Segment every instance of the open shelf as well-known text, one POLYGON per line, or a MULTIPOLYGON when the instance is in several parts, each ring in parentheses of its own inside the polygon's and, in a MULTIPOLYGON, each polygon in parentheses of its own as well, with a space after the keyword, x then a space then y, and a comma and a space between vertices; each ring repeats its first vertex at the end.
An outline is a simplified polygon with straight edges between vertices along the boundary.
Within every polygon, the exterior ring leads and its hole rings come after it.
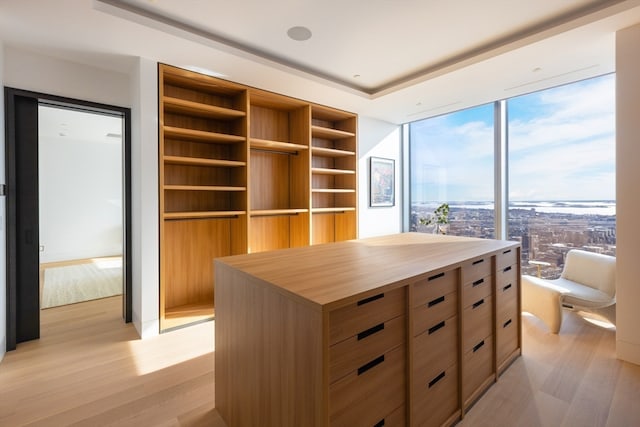
POLYGON ((335 140, 336 139, 341 139, 354 137, 356 135, 352 132, 344 131, 342 130, 325 127, 314 125, 313 124, 311 128, 312 132, 312 136, 315 138, 322 138, 335 140))
POLYGON ((323 189, 317 188, 315 188, 311 190, 314 193, 355 193, 356 189, 346 189, 326 188, 321 188, 323 189))
POLYGON ((247 139, 242 136, 236 135, 204 131, 192 129, 169 126, 164 126, 163 130, 165 138, 174 138, 200 142, 221 143, 236 143, 243 142, 247 139))
POLYGON ((250 147, 253 149, 259 149, 277 151, 291 153, 296 153, 300 151, 306 150, 309 148, 304 145, 263 139, 257 138, 250 138, 250 147))
POLYGON ((189 211, 187 212, 165 212, 163 216, 165 220, 195 219, 218 218, 228 218, 235 217, 246 214, 246 211, 204 211, 200 212, 194 211, 189 211))
POLYGON ((355 207, 331 207, 327 208, 312 208, 311 212, 314 213, 331 213, 344 212, 355 211, 355 207))
POLYGON ((312 170, 311 170, 313 174, 326 175, 354 175, 356 171, 352 170, 337 169, 325 168, 312 168, 312 170))
POLYGON ((246 166, 246 162, 228 160, 199 158, 179 156, 169 156, 165 155, 164 158, 165 164, 187 165, 192 166, 233 167, 239 167, 246 166))
POLYGON ((163 190, 178 191, 200 191, 223 192, 233 192, 246 191, 246 187, 232 186, 218 186, 196 185, 165 185, 163 190))
POLYGON ((335 149, 322 147, 312 147, 312 154, 314 155, 326 157, 340 157, 355 156, 356 152, 352 151, 335 149))
POLYGON ((212 105, 172 97, 164 96, 163 100, 165 111, 168 112, 194 116, 224 120, 232 120, 246 116, 245 112, 228 108, 212 105))
POLYGON ((168 330, 189 324, 214 319, 214 307, 212 303, 203 303, 199 304, 189 304, 165 309, 165 316, 162 322, 162 330, 168 330))
POLYGON ((281 215, 290 215, 294 214, 305 213, 310 210, 303 208, 293 209, 270 209, 250 210, 250 216, 260 216, 281 215))

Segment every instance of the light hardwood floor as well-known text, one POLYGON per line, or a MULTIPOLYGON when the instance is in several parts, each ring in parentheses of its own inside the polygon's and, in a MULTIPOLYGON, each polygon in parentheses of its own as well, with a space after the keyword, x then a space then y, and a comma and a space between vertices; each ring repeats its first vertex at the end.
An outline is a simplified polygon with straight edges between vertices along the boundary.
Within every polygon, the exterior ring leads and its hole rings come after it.
MULTIPOLYGON (((214 324, 210 322, 179 330, 141 341, 132 325, 125 325, 120 318, 120 296, 45 310, 42 314, 42 336, 40 340, 21 344, 0 363, 0 426, 104 426, 202 426, 225 427, 214 407, 214 324)), ((458 426, 533 426, 581 426, 625 427, 640 426, 640 366, 615 360, 615 333, 590 324, 573 313, 566 313, 561 335, 550 335, 537 319, 523 315, 524 353, 471 410, 458 426)))

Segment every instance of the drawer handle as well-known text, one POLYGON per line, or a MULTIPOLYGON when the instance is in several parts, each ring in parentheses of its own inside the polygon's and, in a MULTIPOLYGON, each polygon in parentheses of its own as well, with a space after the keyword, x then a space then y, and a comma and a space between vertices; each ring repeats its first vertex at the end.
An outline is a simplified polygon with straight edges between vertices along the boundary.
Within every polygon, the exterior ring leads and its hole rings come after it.
POLYGON ((445 272, 441 272, 441 273, 431 276, 428 279, 428 281, 434 280, 443 277, 445 274, 445 272))
POLYGON ((374 295, 370 297, 363 299, 357 302, 357 306, 360 306, 374 301, 379 299, 384 298, 384 293, 382 293, 380 294, 374 295))
POLYGON ((446 321, 441 321, 441 322, 430 328, 429 327, 428 334, 430 335, 435 332, 442 328, 446 325, 446 321))
POLYGON ((381 427, 385 426, 385 420, 383 419, 381 420, 372 426, 375 427, 381 427))
POLYGON ((511 249, 510 249, 503 251, 503 254, 507 254, 511 252, 511 249))
POLYGON ((445 371, 443 371, 439 374, 433 379, 428 383, 428 388, 430 388, 436 384, 438 382, 445 377, 446 374, 445 371))
POLYGON ((484 283, 484 279, 480 279, 472 283, 472 287, 475 287, 483 283, 484 283))
POLYGON ((509 290, 512 286, 512 285, 510 282, 509 284, 503 287, 503 292, 509 290))
POLYGON ((375 359, 358 368, 358 376, 363 374, 374 367, 383 362, 384 362, 385 358, 383 354, 375 359))
POLYGON ((512 266, 509 266, 503 269, 503 272, 507 272, 511 270, 512 268, 512 266))
POLYGON ((429 302, 428 301, 427 307, 429 308, 445 301, 445 296, 441 296, 429 302))
POLYGON ((476 265, 484 262, 484 259, 479 259, 481 260, 477 260, 473 262, 472 261, 472 265, 476 265))
POLYGON ((361 340, 382 330, 384 330, 385 326, 383 322, 379 324, 374 326, 368 329, 357 334, 357 341, 361 340))
POLYGON ((478 350, 484 346, 485 342, 483 339, 481 342, 477 344, 473 347, 473 351, 474 353, 478 351, 478 350))
POLYGON ((509 326, 512 322, 512 319, 510 319, 503 324, 503 328, 505 328, 509 326))
POLYGON ((475 309, 483 304, 484 304, 485 300, 483 299, 480 300, 476 302, 472 305, 472 309, 475 309))

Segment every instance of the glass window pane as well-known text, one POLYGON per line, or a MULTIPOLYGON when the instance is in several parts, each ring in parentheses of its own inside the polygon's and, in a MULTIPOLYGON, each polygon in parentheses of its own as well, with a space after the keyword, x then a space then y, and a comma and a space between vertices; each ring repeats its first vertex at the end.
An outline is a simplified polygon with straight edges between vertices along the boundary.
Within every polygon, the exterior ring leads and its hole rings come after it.
POLYGON ((508 100, 509 165, 509 239, 522 241, 522 267, 525 274, 538 274, 538 265, 528 261, 548 263, 540 267, 541 277, 557 277, 562 269, 566 252, 572 248, 581 248, 615 256, 616 233, 615 223, 615 75, 608 75, 522 96, 508 100))
POLYGON ((449 224, 444 225, 441 230, 447 234, 491 238, 495 236, 494 213, 494 145, 493 104, 488 104, 452 113, 411 123, 409 127, 410 172, 410 188, 411 208, 410 229, 414 231, 427 232, 437 232, 438 225, 424 223, 435 217, 434 211, 445 202, 449 207, 449 224))

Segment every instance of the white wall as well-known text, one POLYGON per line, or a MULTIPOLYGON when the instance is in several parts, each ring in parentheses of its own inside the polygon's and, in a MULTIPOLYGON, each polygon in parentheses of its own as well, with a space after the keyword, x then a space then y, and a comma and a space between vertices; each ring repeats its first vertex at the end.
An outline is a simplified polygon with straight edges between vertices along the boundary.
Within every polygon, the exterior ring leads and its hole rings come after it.
POLYGON ((145 338, 159 334, 159 233, 158 168, 157 63, 141 57, 136 64, 132 73, 131 86, 130 90, 133 97, 132 108, 132 184, 133 214, 132 223, 133 290, 132 294, 133 306, 133 322, 141 337, 145 338))
POLYGON ((51 133, 39 130, 39 220, 40 263, 118 255, 123 254, 122 155, 122 143, 120 138, 105 138, 106 132, 114 127, 122 127, 121 118, 74 111, 40 107, 40 128, 44 118, 51 116, 51 121, 57 124, 57 119, 63 119, 69 127, 78 128, 83 125, 83 120, 91 120, 92 132, 81 134, 87 139, 75 139, 73 128, 65 135, 61 136, 54 132, 61 128, 48 125, 51 133))
POLYGON ((358 169, 359 214, 358 237, 362 238, 397 233, 402 231, 401 167, 402 127, 397 125, 371 118, 360 116, 358 132, 358 154, 359 158, 358 169), (395 207, 369 207, 369 173, 371 156, 395 160, 395 207))
MULTIPOLYGON (((0 362, 6 353, 6 291, 6 196, 0 196, 0 362)), ((4 119, 4 93, 0 94, 0 184, 5 184, 5 140, 4 119)), ((3 82, 4 68, 4 50, 2 41, 0 39, 0 82, 3 82)))
POLYGON ((637 187, 640 180, 640 170, 638 166, 640 159, 640 58, 637 51, 640 44, 640 24, 617 32, 616 47, 616 161, 617 177, 616 181, 617 227, 617 336, 617 354, 618 358, 640 365, 640 334, 638 308, 640 301, 640 264, 636 258, 640 247, 640 223, 637 216, 640 211, 640 192, 637 187))

